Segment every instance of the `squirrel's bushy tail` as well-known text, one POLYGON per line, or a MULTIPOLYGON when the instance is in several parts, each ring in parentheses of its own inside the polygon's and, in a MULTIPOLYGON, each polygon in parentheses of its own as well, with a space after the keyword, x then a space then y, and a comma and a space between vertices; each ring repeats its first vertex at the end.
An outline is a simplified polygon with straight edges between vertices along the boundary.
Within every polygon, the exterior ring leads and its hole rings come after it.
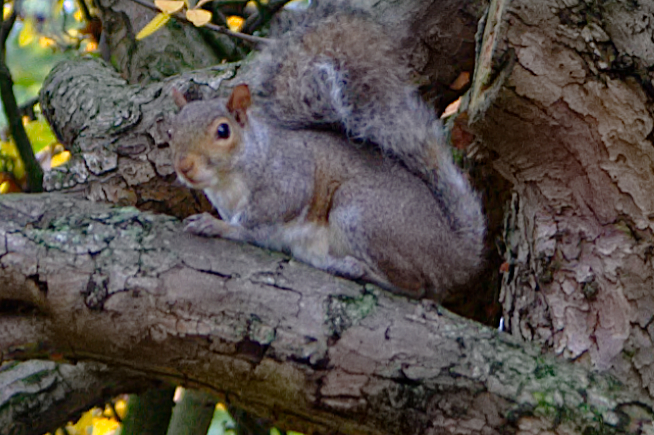
POLYGON ((480 199, 453 161, 450 150, 442 136, 442 128, 433 111, 423 102, 411 80, 410 70, 400 55, 402 51, 390 37, 384 27, 374 22, 363 12, 344 8, 342 3, 329 2, 293 18, 290 31, 282 34, 259 55, 256 88, 267 113, 285 126, 292 128, 334 128, 344 130, 350 137, 375 144, 429 184, 448 218, 450 226, 460 242, 458 248, 474 259, 481 259, 485 226, 480 199))

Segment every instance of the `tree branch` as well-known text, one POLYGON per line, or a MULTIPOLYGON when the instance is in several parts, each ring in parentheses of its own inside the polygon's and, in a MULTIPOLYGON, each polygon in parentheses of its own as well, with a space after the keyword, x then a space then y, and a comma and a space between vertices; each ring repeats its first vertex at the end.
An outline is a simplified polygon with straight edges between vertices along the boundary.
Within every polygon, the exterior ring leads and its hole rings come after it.
POLYGON ((426 302, 411 301, 334 277, 277 254, 223 240, 196 237, 180 232, 180 224, 173 219, 49 194, 40 196, 13 195, 0 198, 0 301, 11 308, 17 278, 43 293, 42 302, 27 309, 0 311, 0 327, 24 315, 40 326, 36 332, 0 334, 0 350, 14 358, 43 357, 43 348, 74 361, 95 361, 136 370, 154 378, 185 382, 227 395, 229 400, 286 428, 305 431, 402 434, 452 430, 456 427, 480 428, 547 427, 556 432, 608 429, 636 433, 638 425, 652 422, 651 404, 646 399, 615 387, 615 381, 544 355, 536 348, 453 315, 426 302))
POLYGON ((72 420, 78 419, 81 413, 94 406, 102 405, 111 397, 124 392, 138 392, 157 385, 157 381, 149 380, 140 374, 131 370, 116 368, 109 369, 106 365, 90 362, 80 362, 76 364, 59 364, 49 361, 30 361, 22 363, 11 362, 0 365, 0 435, 14 434, 37 435, 50 432, 72 420))
POLYGON ((85 0, 77 0, 77 3, 80 10, 84 19, 87 23, 89 23, 93 21, 95 17, 92 16, 88 7, 85 0))
MULTIPOLYGON (((232 37, 244 40, 253 44, 267 44, 268 39, 233 31, 227 28, 209 23, 201 27, 232 37)), ((162 12, 155 5, 143 0, 131 0, 131 1, 156 12, 162 12)), ((172 13, 171 16, 180 21, 188 25, 194 25, 189 21, 187 20, 185 16, 180 13, 172 13)))
POLYGON ((13 5, 10 16, 4 21, 0 16, 0 95, 11 135, 15 143, 22 161, 25 166, 28 187, 31 192, 42 192, 43 171, 35 157, 31 144, 23 126, 22 119, 13 90, 13 80, 9 69, 6 63, 6 41, 16 19, 17 15, 17 11, 22 2, 16 0, 13 5))

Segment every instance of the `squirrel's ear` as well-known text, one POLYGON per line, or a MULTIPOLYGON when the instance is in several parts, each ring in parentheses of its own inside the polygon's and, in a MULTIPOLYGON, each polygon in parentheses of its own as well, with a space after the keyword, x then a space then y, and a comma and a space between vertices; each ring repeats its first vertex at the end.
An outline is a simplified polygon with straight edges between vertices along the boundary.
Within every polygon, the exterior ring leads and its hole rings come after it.
POLYGON ((242 126, 244 126, 247 119, 247 110, 251 105, 251 96, 249 88, 246 84, 242 84, 235 87, 232 91, 232 93, 228 101, 227 106, 228 111, 232 114, 238 123, 242 126))
POLYGON ((172 88, 172 95, 175 103, 178 107, 180 109, 182 108, 188 103, 186 99, 182 93, 176 88, 172 88))

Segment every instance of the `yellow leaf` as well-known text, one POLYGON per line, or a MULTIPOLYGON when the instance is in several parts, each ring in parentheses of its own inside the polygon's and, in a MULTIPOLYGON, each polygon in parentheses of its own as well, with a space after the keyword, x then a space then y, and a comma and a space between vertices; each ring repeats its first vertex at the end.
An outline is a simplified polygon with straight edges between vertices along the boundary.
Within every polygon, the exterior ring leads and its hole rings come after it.
POLYGON ((50 47, 55 45, 55 41, 54 40, 50 38, 45 36, 41 36, 39 39, 39 45, 44 48, 50 47))
POLYGON ((182 9, 184 5, 184 0, 155 0, 154 2, 157 7, 163 12, 170 14, 174 13, 182 9))
POLYGON ((8 181, 5 181, 0 184, 0 194, 6 194, 9 190, 10 184, 8 181))
POLYGON ((205 10, 199 9, 192 10, 188 10, 186 13, 186 18, 196 26, 200 27, 206 24, 211 20, 212 16, 211 12, 205 10))
POLYGON ((93 423, 93 409, 84 413, 77 423, 75 423, 73 427, 77 433, 86 433, 86 427, 92 427, 93 423))
POLYGON ((35 40, 36 36, 36 31, 33 19, 26 19, 23 23, 23 27, 20 32, 18 39, 19 46, 24 47, 28 45, 35 40))
POLYGON ((102 418, 94 419, 92 435, 106 435, 113 434, 120 426, 118 422, 112 419, 102 418))
POLYGON ((8 142, 0 142, 0 155, 8 156, 13 160, 14 166, 12 171, 16 179, 22 179, 25 174, 25 170, 24 165, 20 157, 17 149, 12 139, 8 142))
POLYGON ((245 20, 241 17, 237 16, 228 16, 226 20, 227 21, 227 25, 229 29, 235 32, 239 32, 242 28, 244 24, 245 20))
POLYGON ((12 8, 10 4, 6 3, 5 3, 3 7, 3 20, 6 20, 10 15, 12 11, 12 8))
POLYGON ((6 155, 12 157, 17 157, 18 155, 17 149, 15 147, 11 141, 6 142, 4 141, 0 141, 0 155, 6 155))
POLYGON ((124 419, 127 411, 127 401, 124 399, 118 399, 115 404, 115 408, 118 415, 121 419, 124 419))
POLYGON ((82 11, 79 9, 78 9, 74 12, 73 16, 76 22, 81 22, 83 18, 82 11))
POLYGON ((49 124, 43 119, 40 119, 28 122, 25 124, 25 130, 34 150, 38 151, 51 144, 56 141, 54 134, 50 128, 49 124))
POLYGON ((57 16, 63 13, 63 5, 64 1, 63 0, 59 0, 55 2, 53 2, 52 9, 52 15, 50 16, 57 16))
POLYGON ((116 416, 115 415, 112 408, 109 404, 105 404, 105 406, 102 413, 103 417, 107 418, 112 419, 116 416))
POLYGON ((98 43, 97 43, 94 41, 86 41, 86 43, 84 47, 84 51, 87 52, 94 52, 98 50, 98 43))
POLYGON ((23 162, 21 158, 16 158, 13 170, 13 174, 16 179, 20 180, 24 179, 24 178, 26 174, 25 167, 23 162))
POLYGON ((64 164, 70 160, 71 154, 69 151, 64 151, 60 153, 55 155, 51 158, 51 168, 54 168, 60 166, 64 164))
POLYGON ((245 6, 244 11, 246 14, 250 15, 256 12, 257 12, 258 8, 257 4, 255 1, 251 0, 247 2, 245 6))
POLYGON ((136 40, 139 40, 149 36, 164 26, 170 19, 170 15, 166 13, 160 13, 153 18, 136 36, 136 40))

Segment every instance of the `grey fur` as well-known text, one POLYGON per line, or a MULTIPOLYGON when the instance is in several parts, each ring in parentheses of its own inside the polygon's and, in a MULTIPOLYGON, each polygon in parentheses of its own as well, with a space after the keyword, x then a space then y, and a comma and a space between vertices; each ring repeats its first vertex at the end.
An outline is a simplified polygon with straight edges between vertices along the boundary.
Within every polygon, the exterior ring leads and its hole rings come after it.
MULTIPOLYGON (((297 258, 324 270, 352 278, 372 281, 392 291, 415 298, 428 297, 439 301, 452 289, 465 284, 479 264, 479 259, 460 247, 457 235, 451 231, 444 212, 427 185, 398 163, 382 158, 376 150, 357 148, 344 137, 336 133, 306 129, 295 130, 276 125, 263 111, 252 108, 248 113, 247 124, 237 132, 242 146, 229 159, 228 165, 218 164, 210 147, 198 162, 212 172, 221 167, 226 172, 244 176, 243 201, 237 207, 227 208, 220 201, 218 188, 210 186, 203 189, 227 223, 204 216, 190 220, 189 228, 196 233, 221 236, 291 253, 297 258), (336 182, 324 222, 313 221, 308 216, 314 200, 320 197, 320 174, 336 182), (398 284, 404 282, 411 283, 410 288, 398 284)), ((172 124, 172 142, 175 162, 190 154, 199 152, 198 142, 190 139, 208 137, 212 132, 205 129, 215 118, 231 116, 224 108, 225 101, 193 102, 184 107, 172 124)))
POLYGON ((432 110, 421 100, 417 88, 410 80, 410 72, 400 54, 403 50, 389 36, 383 26, 370 19, 365 12, 353 10, 340 2, 324 2, 304 13, 295 13, 287 32, 277 35, 275 42, 264 49, 258 56, 258 81, 254 86, 268 114, 282 125, 291 128, 328 128, 345 131, 350 138, 374 143, 388 155, 399 160, 412 172, 427 182, 445 211, 450 227, 459 237, 458 246, 476 258, 482 257, 485 222, 479 198, 452 160, 451 153, 442 135, 442 126, 432 110))
POLYGON ((324 270, 354 278, 370 280, 399 293, 439 300, 474 276, 481 264, 485 226, 480 200, 452 160, 450 149, 443 139, 440 122, 420 98, 395 44, 381 27, 359 11, 340 12, 329 4, 295 18, 291 31, 280 36, 257 57, 258 75, 249 86, 254 90, 254 107, 248 108, 246 120, 240 127, 222 100, 187 104, 173 122, 172 142, 178 174, 193 187, 202 188, 228 224, 205 216, 191 220, 189 228, 199 233, 232 238, 291 253, 298 258, 324 270), (229 118, 239 145, 228 154, 215 147, 215 132, 207 128, 220 119, 229 118), (180 173, 184 159, 192 159, 198 172, 212 183, 192 183, 180 173), (314 209, 322 210, 326 216, 312 216, 314 209))

